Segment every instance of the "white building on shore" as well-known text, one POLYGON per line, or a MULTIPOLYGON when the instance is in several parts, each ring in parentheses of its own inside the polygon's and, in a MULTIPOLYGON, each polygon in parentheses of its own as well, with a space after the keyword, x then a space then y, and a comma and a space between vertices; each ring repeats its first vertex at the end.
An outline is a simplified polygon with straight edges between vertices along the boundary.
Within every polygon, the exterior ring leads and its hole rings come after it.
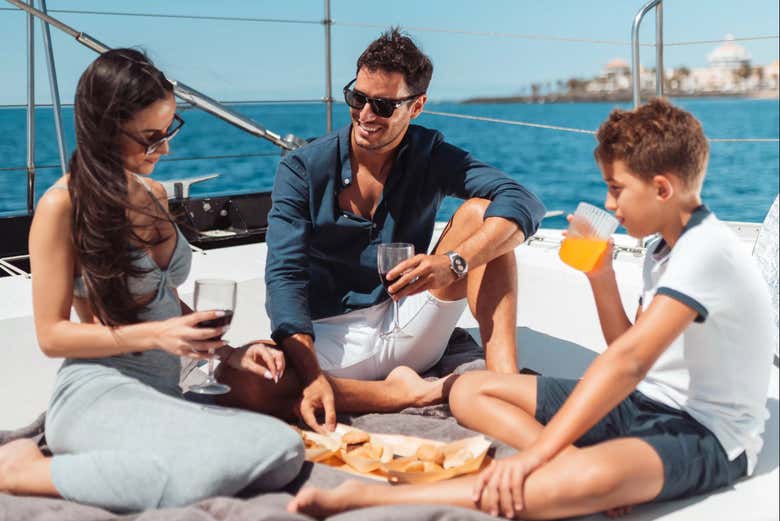
MULTIPOLYGON (((707 55, 708 67, 689 69, 685 67, 665 70, 668 89, 672 92, 690 94, 713 93, 743 94, 762 93, 777 91, 780 84, 778 77, 778 60, 764 66, 752 66, 750 53, 745 47, 735 42, 733 35, 726 35, 722 43, 707 55)), ((607 94, 631 90, 631 72, 629 63, 621 58, 616 58, 607 63, 599 76, 589 81, 583 85, 585 92, 595 94, 607 94)), ((655 90, 655 70, 640 67, 640 82, 642 90, 655 90)))

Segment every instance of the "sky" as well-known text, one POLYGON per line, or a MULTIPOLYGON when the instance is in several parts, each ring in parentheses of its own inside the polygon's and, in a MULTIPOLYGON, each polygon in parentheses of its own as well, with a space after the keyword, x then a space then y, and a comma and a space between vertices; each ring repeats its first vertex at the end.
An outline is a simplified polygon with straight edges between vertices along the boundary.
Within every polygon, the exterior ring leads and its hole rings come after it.
MULTIPOLYGON (((632 20, 646 0, 388 0, 331 0, 332 37, 332 85, 335 98, 354 75, 355 62, 362 50, 388 26, 399 25, 408 31, 434 62, 434 76, 428 93, 431 101, 457 100, 475 96, 500 96, 518 94, 533 82, 552 83, 572 77, 587 78, 597 75, 605 63, 614 58, 630 59, 630 33, 632 20), (527 35, 607 41, 616 43, 573 42, 521 37, 527 35), (450 30, 481 34, 454 34, 440 30, 450 30)), ((47 0, 48 9, 86 10, 296 20, 314 23, 284 23, 252 21, 185 20, 51 12, 61 20, 112 47, 130 46, 143 48, 166 74, 220 100, 321 99, 325 93, 324 39, 323 0, 222 0, 215 2, 200 0, 108 0, 47 0)), ((780 19, 777 0, 667 0, 663 8, 664 43, 718 40, 731 33, 736 38, 779 35, 780 19)), ((0 0, 0 105, 26 103, 26 17, 9 3, 0 0)), ((52 36, 62 103, 71 103, 78 77, 95 54, 54 28, 52 36)), ((715 43, 665 47, 665 67, 704 67, 715 43)), ((50 97, 40 24, 35 23, 37 103, 49 103, 50 97)), ((751 53, 753 64, 767 64, 778 58, 778 38, 740 42, 751 53)), ((655 19, 652 12, 645 17, 640 35, 642 43, 655 43, 655 19)), ((655 49, 643 46, 640 60, 645 67, 655 67, 655 49)))

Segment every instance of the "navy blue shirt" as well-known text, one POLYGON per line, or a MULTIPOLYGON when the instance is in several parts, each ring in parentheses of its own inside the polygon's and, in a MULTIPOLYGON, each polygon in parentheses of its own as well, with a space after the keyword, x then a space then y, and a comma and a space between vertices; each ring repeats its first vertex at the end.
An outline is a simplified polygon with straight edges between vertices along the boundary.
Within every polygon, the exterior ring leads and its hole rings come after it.
POLYGON ((268 250, 266 268, 266 308, 271 321, 272 337, 277 342, 294 333, 313 334, 312 320, 343 314, 353 310, 372 306, 388 298, 377 273, 377 244, 391 242, 413 243, 416 252, 428 252, 437 213, 444 196, 452 196, 464 199, 476 197, 492 200, 484 217, 499 216, 516 222, 527 238, 534 234, 546 209, 533 194, 502 172, 476 160, 465 151, 445 142, 441 133, 412 124, 401 142, 384 188, 382 197, 371 220, 339 208, 338 193, 353 182, 350 158, 350 125, 304 146, 285 156, 278 167, 274 185, 266 239, 268 250))

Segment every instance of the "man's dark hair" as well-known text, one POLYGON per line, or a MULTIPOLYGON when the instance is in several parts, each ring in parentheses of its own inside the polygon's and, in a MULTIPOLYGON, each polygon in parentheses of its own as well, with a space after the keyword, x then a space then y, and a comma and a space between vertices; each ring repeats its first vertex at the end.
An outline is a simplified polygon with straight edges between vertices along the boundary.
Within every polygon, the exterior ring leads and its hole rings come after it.
POLYGON ((357 72, 364 67, 371 71, 382 70, 388 72, 399 72, 403 74, 411 95, 421 94, 426 92, 432 76, 433 68, 431 60, 421 51, 410 37, 402 33, 398 27, 392 27, 370 44, 357 60, 357 72))

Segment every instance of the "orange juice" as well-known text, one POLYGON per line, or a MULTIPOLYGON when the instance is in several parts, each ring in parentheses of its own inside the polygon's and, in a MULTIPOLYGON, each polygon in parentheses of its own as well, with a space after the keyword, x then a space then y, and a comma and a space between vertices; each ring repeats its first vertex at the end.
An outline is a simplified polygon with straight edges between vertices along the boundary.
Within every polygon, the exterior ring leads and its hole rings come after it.
POLYGON ((566 237, 561 244, 559 255, 563 261, 576 269, 585 272, 591 271, 595 266, 606 249, 608 244, 606 240, 594 238, 572 237, 566 237))

